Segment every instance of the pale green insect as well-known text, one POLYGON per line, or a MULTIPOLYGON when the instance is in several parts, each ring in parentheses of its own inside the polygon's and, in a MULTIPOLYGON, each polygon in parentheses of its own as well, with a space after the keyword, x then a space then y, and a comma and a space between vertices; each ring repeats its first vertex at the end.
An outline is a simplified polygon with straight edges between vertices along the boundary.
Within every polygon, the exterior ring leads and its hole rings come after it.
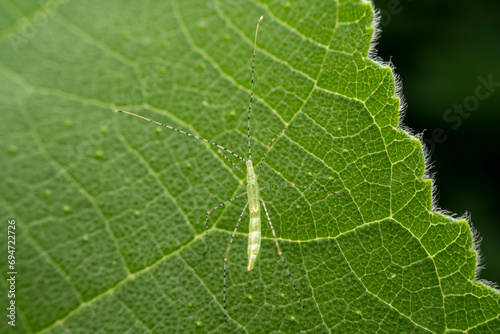
POLYGON ((250 217, 249 229, 248 244, 248 265, 247 270, 250 271, 254 266, 259 253, 261 241, 261 231, 260 208, 260 198, 259 189, 257 181, 257 177, 254 171, 252 160, 246 162, 247 170, 247 190, 249 207, 250 217))
MULTIPOLYGON (((277 247, 278 253, 282 261, 308 321, 314 331, 307 312, 284 258, 281 250, 266 206, 264 201, 260 195, 260 190, 272 188, 291 187, 295 187, 302 188, 334 194, 338 194, 341 192, 332 192, 307 186, 299 185, 293 183, 259 187, 258 182, 261 167, 272 143, 281 135, 285 132, 289 125, 286 125, 267 145, 264 153, 259 163, 259 170, 257 174, 254 170, 254 165, 251 156, 250 131, 250 119, 253 96, 254 70, 258 30, 263 17, 260 17, 256 29, 253 51, 251 85, 249 106, 248 111, 248 128, 247 135, 249 154, 248 160, 233 152, 226 148, 211 141, 168 125, 153 120, 133 113, 121 110, 115 110, 118 112, 125 113, 148 121, 178 132, 188 136, 193 137, 218 147, 218 152, 239 171, 246 175, 246 185, 247 191, 236 196, 218 205, 207 212, 205 225, 208 238, 208 220, 211 213, 223 206, 242 196, 247 195, 248 200, 237 222, 229 243, 224 260, 223 293, 223 301, 226 330, 228 329, 227 321, 226 300, 226 293, 225 295, 227 266, 230 249, 240 222, 248 206, 250 217, 248 239, 248 260, 247 271, 253 270, 259 254, 261 243, 261 212, 260 205, 262 204, 277 247), (227 152, 246 163, 246 173, 224 154, 222 150, 227 152)), ((206 241, 207 252, 209 247, 207 237, 206 241)))

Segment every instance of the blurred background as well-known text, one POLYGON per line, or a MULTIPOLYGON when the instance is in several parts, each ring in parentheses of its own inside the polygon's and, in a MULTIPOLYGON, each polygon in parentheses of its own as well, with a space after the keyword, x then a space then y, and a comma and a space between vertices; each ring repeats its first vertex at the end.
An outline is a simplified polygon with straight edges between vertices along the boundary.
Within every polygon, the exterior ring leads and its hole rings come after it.
POLYGON ((479 277, 500 284, 500 207, 499 203, 500 113, 500 2, 481 0, 472 3, 446 0, 439 1, 423 0, 374 0, 375 7, 382 13, 380 27, 382 32, 377 45, 378 55, 385 61, 391 60, 403 84, 403 94, 408 105, 403 123, 418 133, 424 132, 423 137, 429 151, 438 191, 437 198, 438 206, 459 216, 468 213, 474 226, 482 239, 481 248, 484 268, 479 277))

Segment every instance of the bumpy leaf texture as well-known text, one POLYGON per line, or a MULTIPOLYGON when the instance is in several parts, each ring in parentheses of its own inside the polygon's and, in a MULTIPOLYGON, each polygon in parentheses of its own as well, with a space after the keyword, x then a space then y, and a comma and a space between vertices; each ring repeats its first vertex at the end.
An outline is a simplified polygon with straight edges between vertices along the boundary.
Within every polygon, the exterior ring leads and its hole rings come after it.
MULTIPOLYGON (((290 129, 271 147, 259 180, 261 185, 295 183, 345 193, 337 195, 292 188, 262 191, 283 251, 315 333, 491 333, 500 331, 499 292, 475 280, 477 262, 473 236, 467 222, 433 211, 432 180, 428 178, 421 142, 398 127, 400 103, 392 70, 370 58, 374 13, 371 3, 355 0, 323 1, 216 1, 184 0, 131 2, 123 1, 0 1, 0 98, 2 107, 0 169, 2 183, 0 214, 3 218, 0 300, 5 314, 7 302, 6 220, 16 219, 16 328, 8 325, 5 315, 0 323, 1 332, 38 333, 156 333, 225 332, 222 293, 223 260, 234 226, 246 201, 243 197, 212 213, 210 220, 210 251, 204 256, 205 211, 245 190, 244 177, 207 144, 122 114, 111 113, 115 106, 144 115, 213 140, 247 158, 246 127, 252 47, 257 19, 264 14, 257 51, 255 96, 251 124, 254 161, 262 156, 266 143, 288 123, 290 129)), ((231 248, 226 298, 231 333, 313 333, 276 250, 270 229, 264 223, 262 249, 256 269, 246 272, 247 213, 231 248)))

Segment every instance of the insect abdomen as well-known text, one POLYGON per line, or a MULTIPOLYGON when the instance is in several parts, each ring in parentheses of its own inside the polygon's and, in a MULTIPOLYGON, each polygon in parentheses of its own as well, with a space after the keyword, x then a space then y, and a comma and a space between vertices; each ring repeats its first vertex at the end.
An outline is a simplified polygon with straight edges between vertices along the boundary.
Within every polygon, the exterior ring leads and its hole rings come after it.
MULTIPOLYGON (((257 212, 250 212, 249 236, 248 239, 248 271, 252 270, 255 264, 260 250, 261 238, 261 229, 260 210, 257 210, 257 212)), ((260 203, 256 205, 260 208, 260 203)))

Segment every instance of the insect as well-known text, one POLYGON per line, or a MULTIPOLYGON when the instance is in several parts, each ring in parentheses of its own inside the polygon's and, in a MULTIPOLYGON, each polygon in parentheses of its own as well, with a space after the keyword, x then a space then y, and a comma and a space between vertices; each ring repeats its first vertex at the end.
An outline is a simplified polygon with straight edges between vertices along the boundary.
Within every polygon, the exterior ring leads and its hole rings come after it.
POLYGON ((258 182, 262 165, 271 146, 288 128, 290 124, 287 125, 266 145, 264 153, 260 160, 257 173, 255 172, 250 141, 250 124, 253 93, 257 37, 260 24, 264 16, 261 16, 257 24, 253 49, 251 83, 250 96, 247 121, 248 159, 247 159, 216 143, 198 136, 142 116, 126 111, 120 110, 116 110, 116 112, 124 113, 156 124, 178 132, 185 135, 201 140, 218 148, 218 153, 235 168, 246 176, 246 185, 247 191, 236 196, 218 205, 206 212, 205 226, 206 228, 206 250, 209 250, 208 235, 209 215, 216 210, 222 207, 236 199, 246 195, 248 200, 237 222, 230 239, 224 259, 223 290, 223 302, 226 331, 228 331, 226 303, 226 280, 227 268, 230 250, 239 225, 248 206, 250 216, 247 254, 248 252, 248 260, 247 271, 253 270, 259 254, 261 243, 261 205, 264 210, 267 220, 271 229, 278 253, 298 298, 300 302, 305 315, 312 329, 314 330, 308 314, 281 250, 265 203, 260 194, 261 190, 273 188, 282 188, 289 187, 302 188, 332 194, 339 194, 342 192, 333 192, 293 183, 259 187, 258 182), (226 155, 228 153, 237 158, 245 163, 246 169, 246 173, 226 155))

